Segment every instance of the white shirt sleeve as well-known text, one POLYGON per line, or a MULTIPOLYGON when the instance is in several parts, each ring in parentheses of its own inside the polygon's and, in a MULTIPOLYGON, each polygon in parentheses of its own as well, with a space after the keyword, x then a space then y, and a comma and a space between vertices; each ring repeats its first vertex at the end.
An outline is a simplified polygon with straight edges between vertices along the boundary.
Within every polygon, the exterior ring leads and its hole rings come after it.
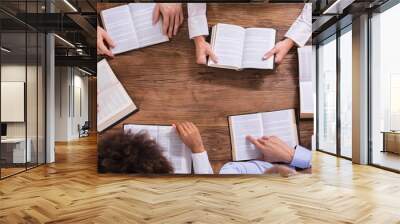
POLYGON ((194 170, 195 175, 196 174, 213 174, 213 170, 209 161, 207 152, 205 150, 204 152, 198 153, 192 153, 192 158, 194 170))
POLYGON ((312 3, 306 3, 300 15, 292 25, 285 35, 285 37, 289 38, 295 42, 299 47, 303 47, 311 36, 312 32, 312 3))
POLYGON ((192 39, 195 37, 204 35, 205 36, 209 35, 208 25, 207 21, 206 12, 206 3, 189 3, 187 4, 188 12, 188 26, 190 39, 192 39))

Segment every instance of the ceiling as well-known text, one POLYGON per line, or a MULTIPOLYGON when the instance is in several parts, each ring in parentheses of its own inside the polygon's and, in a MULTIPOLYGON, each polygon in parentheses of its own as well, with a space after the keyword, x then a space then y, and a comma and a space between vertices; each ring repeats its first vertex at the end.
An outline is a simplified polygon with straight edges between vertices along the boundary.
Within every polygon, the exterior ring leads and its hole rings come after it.
POLYGON ((343 28, 351 23, 354 17, 357 17, 362 14, 368 11, 376 8, 388 1, 389 0, 312 0, 313 6, 313 43, 317 43, 325 39, 335 33, 339 29, 343 28))
MULTIPOLYGON (((55 13, 64 12, 75 12, 68 4, 69 3, 76 9, 80 12, 84 13, 87 12, 96 12, 96 0, 68 0, 67 3, 63 0, 47 0, 48 4, 50 4, 53 9, 55 13)), ((46 12, 46 0, 1 0, 0 5, 1 7, 9 9, 14 12, 27 12, 42 13, 46 12)))
MULTIPOLYGON (((96 7, 96 0, 47 0, 47 5, 45 0, 0 0, 0 25, 2 32, 2 46, 12 50, 7 55, 8 60, 16 59, 23 60, 27 56, 28 60, 36 57, 37 51, 42 49, 45 45, 40 43, 38 50, 36 36, 46 32, 56 33, 60 38, 55 38, 56 65, 61 64, 66 64, 74 66, 81 66, 80 61, 85 65, 81 68, 86 68, 94 73, 96 61, 96 26, 97 22, 96 7), (73 61, 75 64, 68 63, 73 61), (86 66, 90 64, 94 64, 91 66, 86 66), (82 60, 78 59, 82 56, 82 60)), ((1 55, 5 55, 3 51, 1 55)), ((1 60, 5 60, 4 56, 1 60)))

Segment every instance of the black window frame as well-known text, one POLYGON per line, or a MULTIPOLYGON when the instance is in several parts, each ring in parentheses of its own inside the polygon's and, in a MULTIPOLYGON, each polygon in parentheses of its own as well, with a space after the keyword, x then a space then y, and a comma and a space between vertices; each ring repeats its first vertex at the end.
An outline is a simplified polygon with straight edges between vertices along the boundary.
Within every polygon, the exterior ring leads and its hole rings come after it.
MULTIPOLYGON (((352 158, 342 155, 341 150, 341 130, 340 107, 341 100, 340 93, 341 70, 340 57, 340 40, 341 36, 348 32, 352 31, 352 16, 348 15, 339 20, 333 25, 334 31, 329 34, 331 35, 325 35, 324 39, 319 39, 316 45, 316 94, 317 94, 316 101, 316 114, 315 118, 316 126, 316 150, 324 153, 348 160, 352 160, 352 158), (324 150, 319 147, 319 133, 320 129, 319 124, 319 90, 320 86, 319 79, 320 76, 319 71, 319 47, 324 44, 328 43, 331 41, 336 41, 336 104, 336 152, 334 153, 324 150)), ((331 27, 327 29, 333 30, 331 27)))

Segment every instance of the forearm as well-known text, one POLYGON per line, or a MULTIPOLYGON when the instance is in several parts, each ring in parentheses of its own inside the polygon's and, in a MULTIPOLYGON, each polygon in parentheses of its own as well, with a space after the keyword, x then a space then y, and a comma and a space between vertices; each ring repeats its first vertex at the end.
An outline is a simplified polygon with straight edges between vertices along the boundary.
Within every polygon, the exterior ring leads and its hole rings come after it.
POLYGON ((292 166, 297 168, 306 169, 311 167, 312 152, 309 150, 299 145, 297 145, 294 152, 293 158, 290 164, 292 166))
POLYGON ((194 42, 196 48, 199 47, 206 42, 205 36, 201 35, 199 36, 195 36, 197 37, 192 38, 194 42))
POLYGON ((213 174, 213 170, 209 161, 208 156, 206 151, 202 151, 204 152, 196 153, 192 153, 192 158, 194 170, 195 175, 196 174, 213 174))
POLYGON ((189 3, 187 4, 188 12, 188 26, 190 39, 192 39, 199 36, 208 36, 209 32, 208 30, 208 26, 206 14, 206 3, 189 3))
POLYGON ((290 39, 295 42, 297 46, 301 47, 305 45, 309 38, 311 37, 312 29, 311 12, 312 8, 311 4, 307 3, 306 3, 300 15, 292 25, 288 31, 285 35, 285 37, 290 39))

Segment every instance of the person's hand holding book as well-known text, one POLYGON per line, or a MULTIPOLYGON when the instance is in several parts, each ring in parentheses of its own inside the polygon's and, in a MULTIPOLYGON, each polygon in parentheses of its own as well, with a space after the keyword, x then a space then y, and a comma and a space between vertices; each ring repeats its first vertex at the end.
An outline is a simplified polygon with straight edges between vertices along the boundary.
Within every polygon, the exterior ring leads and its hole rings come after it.
POLYGON ((192 153, 201 153, 205 151, 205 150, 200 133, 197 127, 191 122, 184 122, 176 124, 173 125, 176 129, 182 141, 185 145, 191 149, 192 153))
POLYGON ((289 38, 285 38, 285 39, 276 43, 275 47, 273 48, 264 55, 263 60, 268 60, 271 56, 275 55, 275 63, 280 64, 283 60, 284 58, 290 50, 294 45, 295 44, 294 41, 289 38))
POLYGON ((161 15, 163 20, 162 22, 162 26, 163 34, 168 36, 170 39, 174 34, 174 37, 177 33, 181 24, 182 24, 184 20, 182 8, 182 4, 180 3, 157 3, 154 9, 153 14, 153 24, 156 24, 159 20, 161 15))
POLYGON ((257 147, 256 148, 260 150, 262 153, 264 157, 264 161, 272 163, 279 162, 287 163, 287 164, 291 163, 294 156, 294 149, 289 146, 280 139, 278 137, 272 136, 264 136, 260 138, 255 138, 251 136, 247 136, 247 140, 257 147))
POLYGON ((111 57, 113 57, 113 54, 110 49, 111 48, 115 47, 115 45, 112 39, 111 38, 104 29, 99 26, 97 26, 97 54, 100 55, 105 55, 111 57))
POLYGON ((218 61, 217 57, 213 51, 209 43, 206 41, 204 36, 198 36, 194 38, 194 40, 196 51, 196 63, 199 64, 207 64, 207 56, 209 56, 211 60, 215 63, 219 62, 218 61))

